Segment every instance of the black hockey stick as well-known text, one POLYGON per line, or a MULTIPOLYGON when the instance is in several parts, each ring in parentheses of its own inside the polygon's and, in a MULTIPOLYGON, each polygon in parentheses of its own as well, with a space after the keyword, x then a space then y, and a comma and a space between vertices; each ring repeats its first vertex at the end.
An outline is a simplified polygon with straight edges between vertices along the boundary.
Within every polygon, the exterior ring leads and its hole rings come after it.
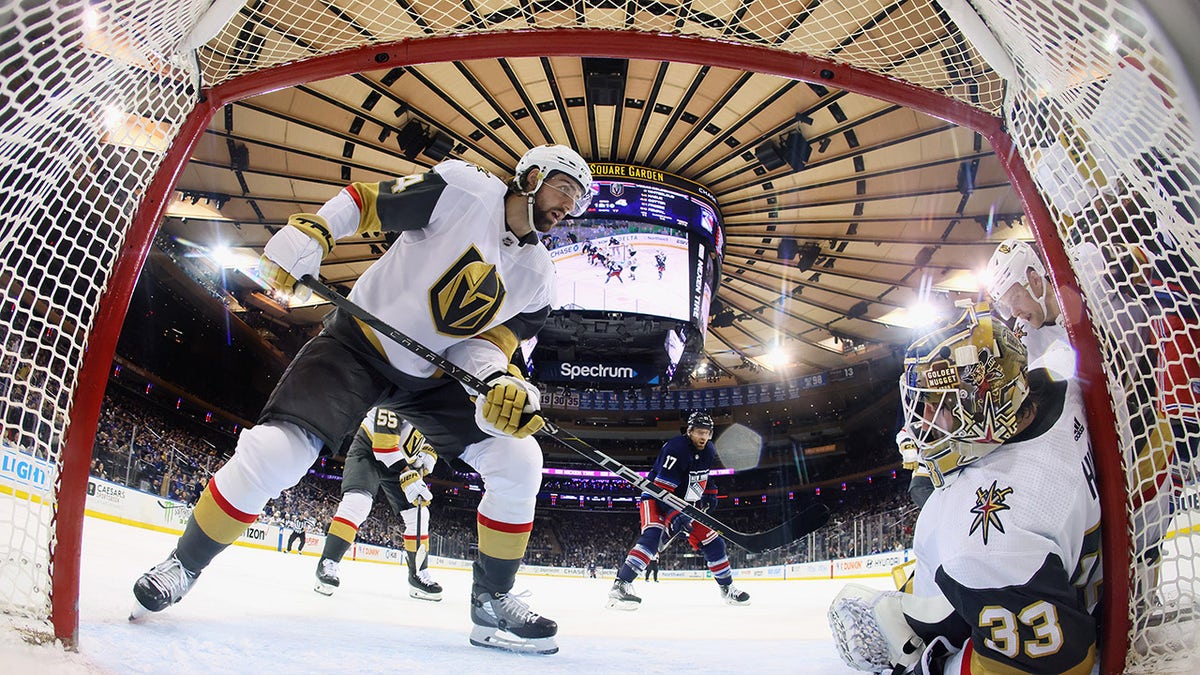
MULTIPOLYGON (((728 541, 750 552, 756 553, 784 546, 824 525, 829 519, 828 510, 821 504, 810 504, 787 521, 771 529, 755 533, 745 533, 736 530, 675 495, 655 485, 628 467, 582 440, 559 427, 549 420, 545 420, 545 426, 538 433, 549 437, 571 450, 621 477, 632 485, 721 534, 728 541)), ((404 334, 332 289, 311 275, 304 275, 300 283, 428 362, 467 387, 480 394, 486 393, 489 388, 485 382, 404 334)))

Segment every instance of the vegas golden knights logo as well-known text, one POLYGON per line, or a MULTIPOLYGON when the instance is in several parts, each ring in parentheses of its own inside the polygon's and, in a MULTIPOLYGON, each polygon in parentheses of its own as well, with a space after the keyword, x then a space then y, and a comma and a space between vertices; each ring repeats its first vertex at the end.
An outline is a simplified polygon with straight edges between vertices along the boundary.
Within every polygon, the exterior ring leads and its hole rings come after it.
POLYGON ((430 289, 429 296, 435 326, 440 333, 457 337, 470 337, 482 332, 499 310, 505 295, 505 288, 497 273, 494 265, 486 263, 476 248, 471 246, 438 280, 430 289))
POLYGON ((405 456, 410 459, 415 458, 423 444, 424 438, 422 433, 414 428, 405 441, 402 450, 405 456))

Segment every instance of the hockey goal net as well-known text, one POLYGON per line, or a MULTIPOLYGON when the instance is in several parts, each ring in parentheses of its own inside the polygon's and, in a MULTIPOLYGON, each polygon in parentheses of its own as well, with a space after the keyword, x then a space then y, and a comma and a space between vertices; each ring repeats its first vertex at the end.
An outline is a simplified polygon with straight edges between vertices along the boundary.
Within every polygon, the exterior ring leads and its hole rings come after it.
POLYGON ((1194 541, 1200 492, 1193 466, 1200 368, 1194 366, 1200 322, 1196 315, 1197 198, 1196 95, 1171 32, 1195 17, 1165 20, 1131 0, 824 0, 800 3, 781 0, 616 2, 597 0, 391 2, 387 0, 121 0, 49 3, 18 0, 3 8, 4 43, 0 51, 0 172, 4 177, 0 252, 3 463, 0 485, 0 606, 8 615, 47 625, 66 641, 74 640, 83 498, 100 403, 123 314, 168 198, 193 145, 221 105, 259 92, 336 75, 429 61, 556 54, 671 59, 770 72, 873 95, 957 122, 987 136, 1026 203, 1026 215, 1052 271, 1079 352, 1105 507, 1105 670, 1112 672, 1186 671, 1185 655, 1195 650, 1194 593, 1200 583, 1194 541))

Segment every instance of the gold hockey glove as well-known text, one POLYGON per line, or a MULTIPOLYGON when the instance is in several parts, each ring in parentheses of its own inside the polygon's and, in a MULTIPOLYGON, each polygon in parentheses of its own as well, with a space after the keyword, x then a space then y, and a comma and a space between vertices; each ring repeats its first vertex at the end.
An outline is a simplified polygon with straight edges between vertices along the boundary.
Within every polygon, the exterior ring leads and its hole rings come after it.
POLYGON ((506 435, 518 438, 524 438, 544 428, 545 422, 540 414, 540 393, 538 389, 524 380, 515 366, 509 365, 509 374, 497 373, 486 380, 490 387, 486 394, 478 397, 476 401, 476 421, 482 430, 493 435, 506 435))
POLYGON ((398 478, 401 487, 408 501, 414 506, 419 506, 428 505, 432 499, 432 493, 417 471, 410 469, 400 474, 398 478))

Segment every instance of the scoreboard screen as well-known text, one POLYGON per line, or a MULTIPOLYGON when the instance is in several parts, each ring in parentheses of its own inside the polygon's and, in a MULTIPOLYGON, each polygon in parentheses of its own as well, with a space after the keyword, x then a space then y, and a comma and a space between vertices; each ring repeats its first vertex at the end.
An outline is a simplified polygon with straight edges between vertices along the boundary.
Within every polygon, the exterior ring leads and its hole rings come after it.
MULTIPOLYGON (((593 188, 593 199, 587 213, 588 217, 610 217, 660 223, 686 230, 698 230, 712 241, 717 220, 715 206, 711 201, 696 194, 682 191, 659 184, 618 181, 597 178, 593 188)), ((661 176, 663 172, 651 172, 661 176)))
POLYGON ((593 164, 593 200, 583 216, 566 220, 541 237, 555 265, 557 302, 533 352, 525 351, 527 372, 542 382, 618 388, 660 383, 673 378, 679 364, 695 356, 702 348, 711 303, 720 275, 724 235, 716 199, 704 186, 662 171, 621 164, 593 164))
POLYGON ((701 333, 707 328, 708 309, 717 283, 722 256, 723 233, 715 197, 703 186, 666 172, 623 164, 593 164, 593 200, 584 216, 564 222, 543 238, 557 267, 559 307, 575 310, 617 312, 658 316, 692 323, 701 333))

